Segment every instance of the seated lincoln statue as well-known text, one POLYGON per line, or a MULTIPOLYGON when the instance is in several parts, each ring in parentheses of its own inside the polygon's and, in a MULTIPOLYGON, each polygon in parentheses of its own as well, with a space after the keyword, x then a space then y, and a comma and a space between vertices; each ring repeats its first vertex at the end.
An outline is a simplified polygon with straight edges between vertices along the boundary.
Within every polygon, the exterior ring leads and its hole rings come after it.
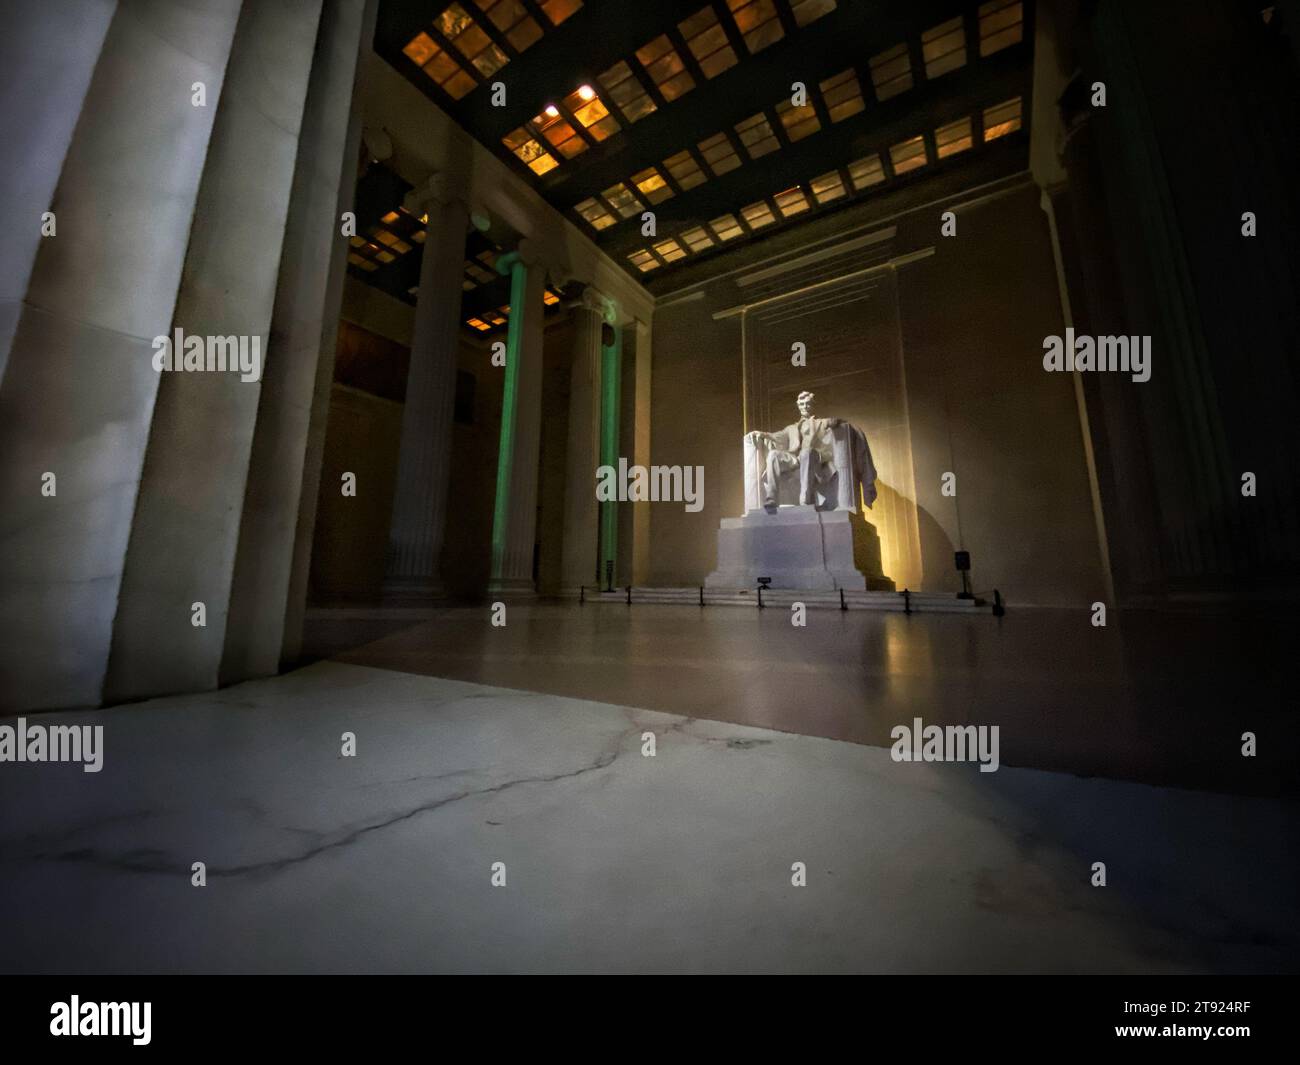
POLYGON ((893 582, 882 573, 879 538, 859 508, 870 508, 876 499, 876 471, 864 432, 839 418, 813 415, 814 394, 805 390, 796 399, 800 418, 776 432, 750 431, 743 440, 744 516, 723 519, 718 536, 718 568, 706 580, 707 587, 753 588, 759 578, 771 578, 770 587, 818 590, 893 590, 893 582))
POLYGON ((813 415, 814 394, 805 390, 796 398, 800 419, 774 434, 756 430, 747 434, 745 451, 747 476, 746 510, 752 510, 749 470, 757 473, 756 487, 759 505, 773 508, 785 502, 816 506, 824 511, 842 506, 856 510, 859 484, 865 505, 870 508, 876 497, 876 473, 865 434, 838 418, 818 418, 813 415), (838 489, 841 481, 847 490, 842 499, 838 489))

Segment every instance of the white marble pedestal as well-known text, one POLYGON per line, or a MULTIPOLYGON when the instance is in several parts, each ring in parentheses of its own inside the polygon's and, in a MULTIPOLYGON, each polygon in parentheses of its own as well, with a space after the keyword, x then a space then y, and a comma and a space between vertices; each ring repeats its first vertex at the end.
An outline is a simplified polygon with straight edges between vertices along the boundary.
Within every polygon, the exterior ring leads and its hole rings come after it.
POLYGON ((820 511, 810 505, 784 505, 774 509, 756 509, 739 518, 723 518, 718 534, 718 568, 706 578, 706 588, 754 588, 759 577, 771 577, 771 588, 806 590, 894 590, 894 582, 883 574, 878 534, 857 512, 846 510, 820 511))

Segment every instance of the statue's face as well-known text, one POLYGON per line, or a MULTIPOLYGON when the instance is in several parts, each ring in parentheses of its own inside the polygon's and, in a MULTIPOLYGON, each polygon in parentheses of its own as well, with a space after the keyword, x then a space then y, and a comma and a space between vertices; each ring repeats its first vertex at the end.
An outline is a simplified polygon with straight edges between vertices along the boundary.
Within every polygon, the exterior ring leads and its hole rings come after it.
POLYGON ((797 406, 801 416, 806 417, 811 416, 813 407, 813 401, 811 397, 807 396, 800 396, 797 400, 797 406))

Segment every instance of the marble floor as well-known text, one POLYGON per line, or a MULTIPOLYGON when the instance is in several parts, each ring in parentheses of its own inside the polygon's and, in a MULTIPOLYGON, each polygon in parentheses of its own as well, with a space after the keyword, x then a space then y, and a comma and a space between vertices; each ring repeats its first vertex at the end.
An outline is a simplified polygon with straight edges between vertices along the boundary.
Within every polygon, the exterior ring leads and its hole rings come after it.
POLYGON ((326 660, 275 679, 100 711, 44 715, 42 723, 104 725, 104 769, 92 775, 73 765, 6 764, 0 771, 0 970, 11 972, 810 971, 1107 972, 1296 971, 1300 958, 1295 799, 1184 790, 1009 766, 985 775, 968 765, 894 763, 885 749, 858 743, 326 660), (206 862, 207 886, 191 886, 193 862, 206 862), (342 733, 356 734, 356 757, 340 756, 342 733), (1089 885, 1096 861, 1106 863, 1107 887, 1089 885), (792 885, 793 864, 805 863, 806 886, 792 885), (505 885, 492 885, 494 863, 503 863, 505 885))
POLYGON ((808 611, 806 628, 791 626, 789 610, 550 602, 508 603, 505 627, 493 627, 488 605, 400 611, 355 609, 313 611, 307 636, 315 654, 365 665, 563 695, 878 746, 890 745, 890 728, 919 716, 934 724, 999 724, 1005 764, 1187 787, 1257 794, 1295 794, 1300 780, 1300 718, 1295 714, 1291 663, 1300 640, 1300 618, 1283 613, 1113 614, 1106 628, 1093 628, 1087 610, 1012 609, 1006 616, 808 611), (1248 730, 1260 737, 1256 757, 1241 757, 1241 735, 1248 730))

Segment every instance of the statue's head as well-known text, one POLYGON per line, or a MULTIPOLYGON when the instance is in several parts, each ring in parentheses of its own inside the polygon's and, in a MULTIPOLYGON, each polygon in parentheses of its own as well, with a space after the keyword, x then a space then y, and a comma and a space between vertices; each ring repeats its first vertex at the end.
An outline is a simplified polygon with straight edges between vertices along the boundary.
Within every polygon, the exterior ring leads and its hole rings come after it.
POLYGON ((814 394, 808 391, 803 391, 798 396, 796 401, 799 412, 802 417, 811 417, 813 408, 814 394))

